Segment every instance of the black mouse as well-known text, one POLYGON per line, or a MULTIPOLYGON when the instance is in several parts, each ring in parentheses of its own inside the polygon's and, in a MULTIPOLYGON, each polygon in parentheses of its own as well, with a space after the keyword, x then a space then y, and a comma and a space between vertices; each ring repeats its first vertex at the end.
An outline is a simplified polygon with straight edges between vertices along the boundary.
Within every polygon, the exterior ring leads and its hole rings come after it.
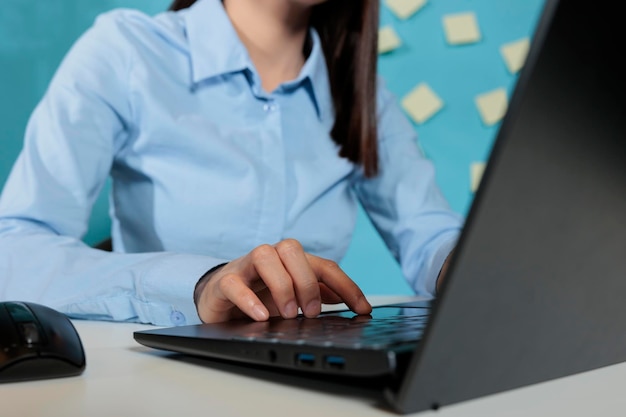
POLYGON ((67 316, 51 308, 31 302, 3 301, 0 305, 0 382, 10 382, 63 377, 79 375, 84 371, 86 364, 85 352, 79 336, 74 326, 67 316))

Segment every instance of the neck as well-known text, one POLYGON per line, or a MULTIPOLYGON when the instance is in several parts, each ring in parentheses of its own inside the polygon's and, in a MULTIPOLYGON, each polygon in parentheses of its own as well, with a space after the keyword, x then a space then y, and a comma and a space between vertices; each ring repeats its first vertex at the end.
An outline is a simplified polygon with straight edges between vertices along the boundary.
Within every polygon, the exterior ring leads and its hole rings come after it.
POLYGON ((281 83, 296 78, 304 64, 305 58, 303 53, 304 45, 307 35, 310 11, 310 7, 299 5, 289 0, 223 0, 224 7, 261 78, 264 90, 272 91, 281 83))

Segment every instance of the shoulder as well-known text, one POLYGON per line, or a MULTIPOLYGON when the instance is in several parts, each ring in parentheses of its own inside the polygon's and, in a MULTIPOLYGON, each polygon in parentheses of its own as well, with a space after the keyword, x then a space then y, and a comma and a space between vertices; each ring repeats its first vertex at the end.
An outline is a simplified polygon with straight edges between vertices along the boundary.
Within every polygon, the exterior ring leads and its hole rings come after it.
POLYGON ((416 137, 416 132, 401 106, 397 96, 387 87, 383 78, 380 76, 377 77, 377 93, 376 98, 377 106, 378 132, 379 140, 382 141, 390 137, 397 136, 401 136, 416 137))
POLYGON ((60 69, 70 73, 73 78, 75 72, 82 74, 89 72, 96 76, 112 76, 125 77, 138 61, 161 62, 168 51, 172 51, 176 54, 186 50, 185 33, 181 15, 174 12, 163 12, 153 16, 139 10, 122 8, 118 8, 98 15, 90 26, 74 43, 65 57, 60 69))
POLYGON ((379 113, 388 105, 390 100, 392 101, 395 100, 395 97, 387 87, 385 80, 381 75, 377 75, 376 85, 377 91, 376 90, 377 96, 376 94, 377 104, 377 110, 379 113))
POLYGON ((182 19, 179 13, 167 11, 154 15, 150 15, 140 10, 127 8, 118 8, 98 15, 84 36, 106 44, 113 44, 120 49, 133 49, 143 46, 156 46, 167 44, 175 47, 184 45, 185 34, 182 19))

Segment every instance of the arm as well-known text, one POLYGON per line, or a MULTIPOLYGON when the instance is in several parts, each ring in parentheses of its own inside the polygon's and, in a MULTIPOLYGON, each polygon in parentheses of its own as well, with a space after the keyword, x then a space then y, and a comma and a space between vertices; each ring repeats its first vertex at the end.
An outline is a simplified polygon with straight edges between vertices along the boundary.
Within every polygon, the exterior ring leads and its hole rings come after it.
POLYGON ((413 128, 402 112, 392 95, 381 87, 378 94, 380 174, 376 178, 368 179, 359 174, 355 179, 354 188, 365 210, 393 255, 400 263, 403 273, 418 295, 435 296, 437 283, 446 259, 455 246, 462 223, 461 216, 451 210, 440 191, 436 183, 434 167, 422 154, 417 145, 417 139, 413 128))
POLYGON ((224 260, 204 256, 168 253, 122 254, 104 252, 90 248, 79 240, 86 229, 91 208, 106 179, 116 152, 123 144, 133 124, 128 85, 131 51, 125 42, 119 20, 110 14, 102 18, 77 42, 64 60, 28 124, 23 149, 14 166, 0 199, 0 299, 34 300, 50 306, 73 317, 142 322, 167 325, 198 321, 191 294, 198 278, 210 268, 224 260))

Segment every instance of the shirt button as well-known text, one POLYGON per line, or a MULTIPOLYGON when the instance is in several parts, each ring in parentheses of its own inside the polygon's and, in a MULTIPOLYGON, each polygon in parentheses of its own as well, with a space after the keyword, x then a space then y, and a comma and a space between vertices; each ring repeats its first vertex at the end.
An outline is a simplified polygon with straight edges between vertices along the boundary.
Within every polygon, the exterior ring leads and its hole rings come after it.
POLYGON ((276 110, 278 106, 276 104, 272 103, 265 103, 263 106, 264 111, 269 112, 275 111, 276 110))
POLYGON ((172 311, 170 315, 170 319, 173 325, 178 326, 186 324, 186 320, 185 316, 182 312, 175 310, 173 311, 172 311))

